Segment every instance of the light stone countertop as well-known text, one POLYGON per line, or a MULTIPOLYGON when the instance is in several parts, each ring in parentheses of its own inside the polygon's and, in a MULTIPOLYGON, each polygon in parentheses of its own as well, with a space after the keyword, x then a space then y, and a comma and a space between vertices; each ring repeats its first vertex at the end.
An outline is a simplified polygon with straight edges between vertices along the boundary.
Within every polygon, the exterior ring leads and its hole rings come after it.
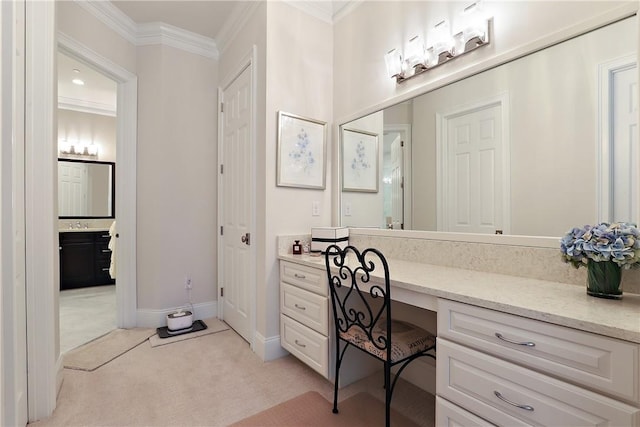
MULTIPOLYGON (((534 319, 633 342, 640 343, 640 294, 624 293, 622 300, 613 300, 591 297, 586 294, 586 287, 555 282, 425 264, 394 259, 387 259, 389 266, 392 286, 423 294, 470 304, 534 319)), ((280 254, 279 259, 321 269, 325 269, 324 256, 280 254)))

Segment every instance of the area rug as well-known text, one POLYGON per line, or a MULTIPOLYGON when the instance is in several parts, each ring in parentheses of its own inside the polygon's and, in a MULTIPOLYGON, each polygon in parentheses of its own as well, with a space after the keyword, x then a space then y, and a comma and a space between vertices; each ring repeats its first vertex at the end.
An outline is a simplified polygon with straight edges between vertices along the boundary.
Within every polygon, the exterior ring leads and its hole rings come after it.
POLYGON ((166 338, 160 338, 157 333, 150 337, 149 341, 152 347, 160 346, 198 337, 223 331, 229 330, 229 326, 225 323, 216 318, 203 319, 203 321, 207 325, 207 329, 166 338))
MULTIPOLYGON (((342 427, 367 427, 384 426, 385 422, 384 416, 385 412, 384 403, 365 392, 361 392, 343 401, 338 404, 339 414, 332 413, 332 404, 315 391, 311 391, 251 416, 231 425, 233 427, 325 427, 329 426, 342 427)), ((392 409, 391 416, 391 424, 395 427, 419 427, 414 422, 392 409)))
POLYGON ((134 328, 132 329, 116 329, 96 339, 74 349, 64 354, 64 368, 71 369, 89 371, 93 371, 120 356, 148 339, 152 335, 156 333, 155 329, 147 328, 134 328))

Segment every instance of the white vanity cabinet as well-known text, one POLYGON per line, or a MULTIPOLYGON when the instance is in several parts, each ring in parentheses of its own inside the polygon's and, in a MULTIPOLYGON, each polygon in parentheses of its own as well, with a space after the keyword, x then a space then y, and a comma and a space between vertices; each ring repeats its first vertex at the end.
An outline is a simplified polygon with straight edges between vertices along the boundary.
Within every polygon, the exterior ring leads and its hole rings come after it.
POLYGON ((329 379, 329 290, 325 270, 309 267, 286 261, 280 261, 280 330, 281 346, 325 377, 329 379))
POLYGON ((497 425, 544 425, 571 426, 604 425, 640 426, 640 358, 637 344, 462 303, 439 299, 438 305, 437 383, 437 425, 449 425, 453 419, 461 425, 478 425, 472 417, 478 417, 497 425))

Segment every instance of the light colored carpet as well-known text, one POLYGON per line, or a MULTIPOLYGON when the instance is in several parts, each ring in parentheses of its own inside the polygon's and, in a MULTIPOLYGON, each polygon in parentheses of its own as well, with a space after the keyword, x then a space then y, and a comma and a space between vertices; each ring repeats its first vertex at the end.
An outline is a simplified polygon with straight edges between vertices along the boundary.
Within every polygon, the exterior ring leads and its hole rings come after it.
MULTIPOLYGON (((385 426, 385 412, 384 403, 376 399, 368 393, 361 392, 343 401, 338 403, 339 414, 332 413, 333 405, 318 393, 312 391, 275 406, 231 425, 234 427, 364 427, 385 426)), ((391 424, 396 427, 418 427, 415 423, 392 409, 391 414, 391 424)))
POLYGON ((161 338, 156 334, 150 337, 149 340, 151 347, 155 347, 168 344, 195 338, 205 335, 217 333, 229 329, 229 326, 225 323, 216 318, 203 319, 203 322, 207 325, 207 329, 166 338, 161 338))
POLYGON ((93 371, 111 361, 122 355, 146 340, 155 333, 155 329, 147 328, 136 328, 132 329, 116 329, 103 336, 98 338, 64 354, 64 368, 88 371, 93 371))
MULTIPOLYGON (((62 426, 226 426, 293 398, 309 391, 317 391, 328 401, 333 397, 333 387, 331 383, 294 357, 288 356, 267 362, 261 361, 242 338, 233 329, 183 341, 175 345, 165 345, 154 348, 146 341, 93 372, 65 369, 55 411, 48 419, 33 423, 37 427, 62 426)), ((391 406, 422 427, 434 426, 435 397, 401 379, 396 386, 391 406)), ((340 400, 344 399, 365 390, 379 400, 383 400, 382 373, 365 378, 340 390, 340 400)))

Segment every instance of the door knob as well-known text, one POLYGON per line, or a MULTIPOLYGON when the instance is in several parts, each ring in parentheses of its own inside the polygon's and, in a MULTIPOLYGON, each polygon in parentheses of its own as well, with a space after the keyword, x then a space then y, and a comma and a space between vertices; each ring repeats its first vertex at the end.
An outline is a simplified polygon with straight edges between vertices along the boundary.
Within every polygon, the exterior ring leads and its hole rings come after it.
POLYGON ((246 233, 241 237, 241 241, 247 245, 250 245, 250 233, 246 233))

